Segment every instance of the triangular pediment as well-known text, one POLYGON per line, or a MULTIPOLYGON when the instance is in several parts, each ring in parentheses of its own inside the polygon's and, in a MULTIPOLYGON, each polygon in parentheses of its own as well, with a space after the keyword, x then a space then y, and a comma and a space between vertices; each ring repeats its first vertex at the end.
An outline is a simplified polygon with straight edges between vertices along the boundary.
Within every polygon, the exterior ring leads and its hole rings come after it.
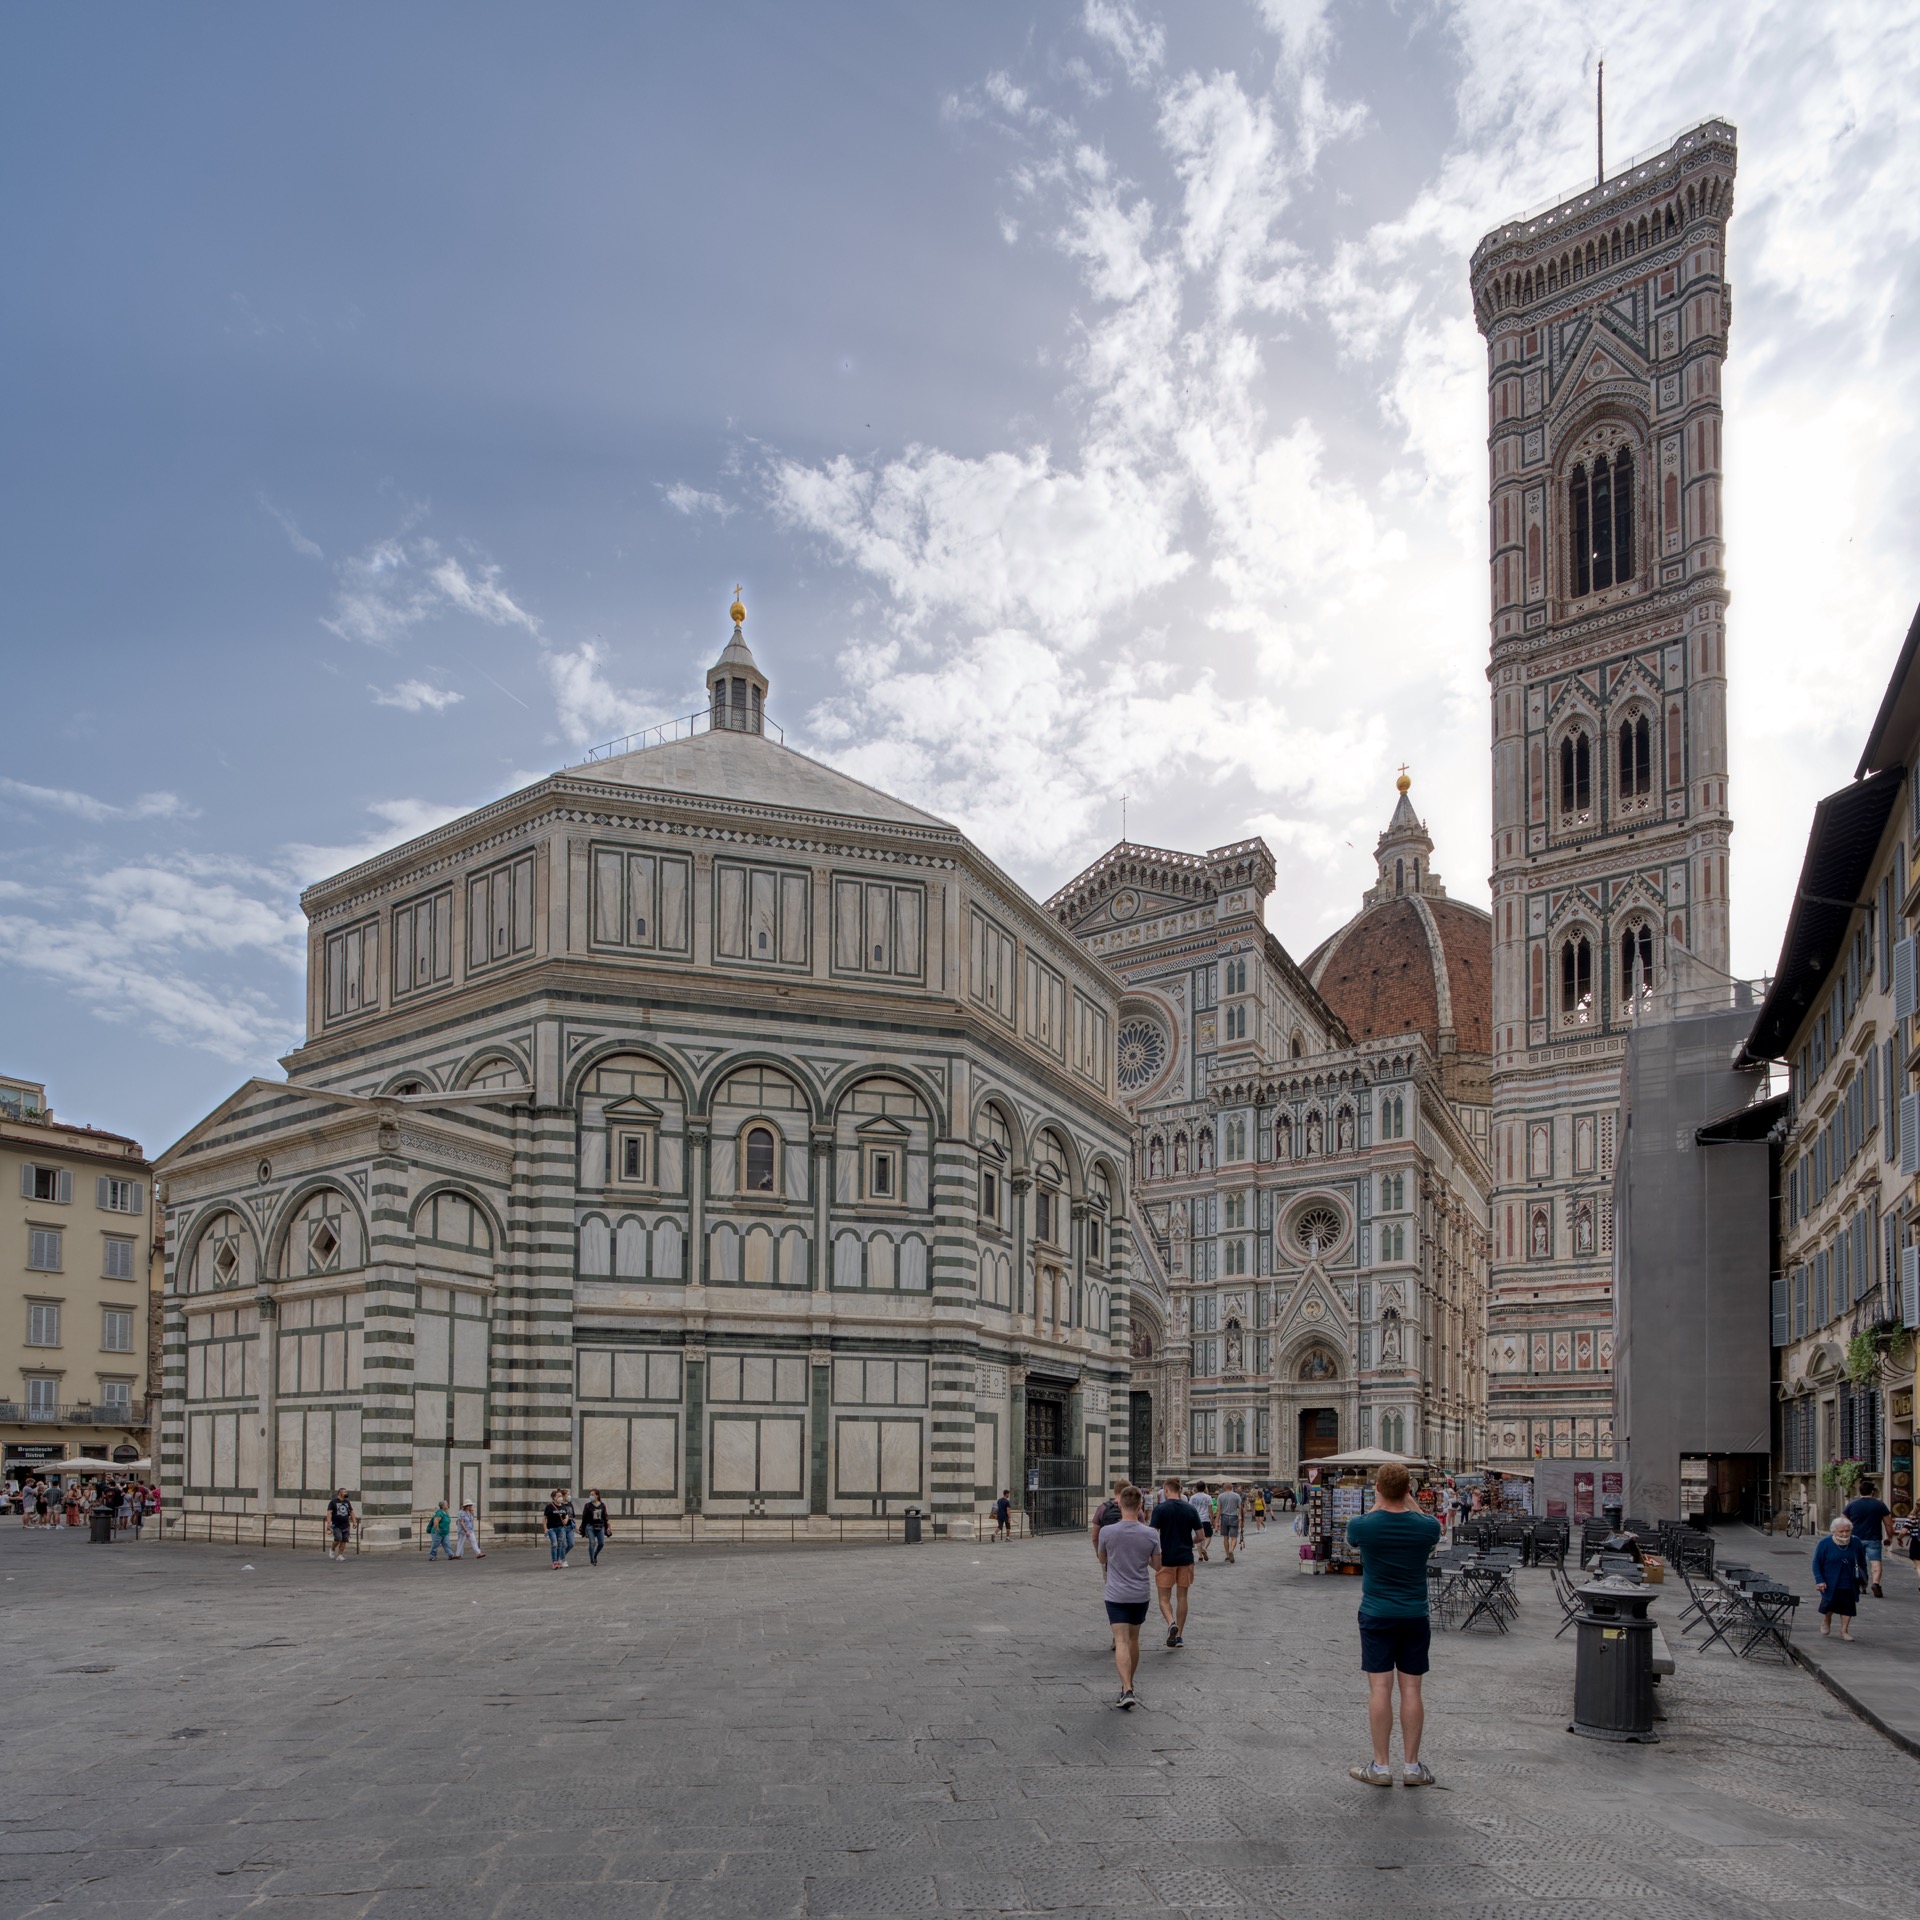
POLYGON ((910 1130, 900 1122, 887 1116, 877 1116, 856 1126, 855 1133, 864 1140, 903 1141, 911 1138, 910 1130))
POLYGON ((623 1096, 608 1103, 603 1111, 607 1120, 632 1122, 657 1122, 662 1116, 662 1109, 650 1102, 634 1096, 623 1096))

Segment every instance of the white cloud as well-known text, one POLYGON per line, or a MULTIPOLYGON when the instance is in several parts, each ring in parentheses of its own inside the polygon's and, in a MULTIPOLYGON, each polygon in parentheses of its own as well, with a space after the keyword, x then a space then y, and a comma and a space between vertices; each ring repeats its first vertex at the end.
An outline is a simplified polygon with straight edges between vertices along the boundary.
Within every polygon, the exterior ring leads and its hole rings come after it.
POLYGON ((437 688, 421 680, 406 680, 390 688, 371 687, 376 705, 393 707, 408 712, 432 711, 439 712, 461 702, 465 696, 456 691, 437 688))
POLYGON ((1146 84, 1165 58, 1165 29, 1159 22, 1143 21, 1131 0, 1086 0, 1082 21, 1086 34, 1113 54, 1135 86, 1146 84))
POLYGON ((430 579, 452 606, 497 626, 517 626, 538 637, 541 630, 539 621, 516 603, 499 584, 500 567, 485 563, 470 575, 457 559, 445 558, 432 567, 430 579))
POLYGON ((587 639, 571 650, 551 649, 544 654, 543 663, 555 702, 561 734, 572 747, 582 748, 619 738, 662 718, 666 706, 659 694, 617 687, 607 673, 609 654, 603 642, 587 639))
POLYGON ((0 795, 31 805, 58 811, 92 822, 115 820, 182 819, 197 817, 197 811, 171 792, 159 791, 146 794, 125 805, 110 803, 78 790, 50 788, 0 777, 0 795))
POLYGON ((737 509, 719 493, 698 489, 683 481, 677 481, 663 490, 667 503, 683 515, 693 517, 703 514, 711 514, 723 520, 732 516, 737 509))
POLYGON ((325 557, 321 547, 301 531, 292 516, 261 493, 259 497, 261 506, 280 526, 294 551, 308 558, 321 559, 325 557))

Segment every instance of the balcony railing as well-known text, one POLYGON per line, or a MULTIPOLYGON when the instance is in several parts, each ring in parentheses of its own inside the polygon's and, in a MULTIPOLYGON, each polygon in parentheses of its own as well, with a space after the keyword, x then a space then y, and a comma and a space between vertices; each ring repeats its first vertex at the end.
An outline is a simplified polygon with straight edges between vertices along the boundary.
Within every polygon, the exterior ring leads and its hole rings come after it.
POLYGON ((142 1428, 148 1423, 147 1402, 136 1400, 124 1403, 26 1403, 0 1400, 0 1423, 91 1425, 111 1427, 142 1428))

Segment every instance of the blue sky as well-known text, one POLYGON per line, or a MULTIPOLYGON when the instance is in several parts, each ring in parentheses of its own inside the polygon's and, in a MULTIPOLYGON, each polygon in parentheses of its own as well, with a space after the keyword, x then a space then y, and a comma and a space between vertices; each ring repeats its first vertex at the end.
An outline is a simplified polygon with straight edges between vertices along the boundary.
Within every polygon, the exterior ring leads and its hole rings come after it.
POLYGON ((0 14, 0 436, 10 751, 0 775, 0 1069, 47 1080, 56 1110, 162 1144, 300 1039, 301 884, 696 703, 736 579, 789 741, 950 816, 1042 895, 1120 834, 1194 849, 1264 832, 1282 863, 1270 924, 1300 954, 1353 911, 1404 758, 1453 890, 1483 899, 1487 840, 1484 360, 1466 299, 1466 256, 1489 226, 1583 183, 1591 167, 1593 59, 1607 59, 1610 154, 1621 160, 1719 112, 1741 130, 1728 429, 1736 965, 1771 966, 1813 800, 1849 774, 1920 585, 1914 308, 1920 255, 1920 6, 1556 6, 1394 5, 1076 3, 1025 7, 13 7, 0 14))

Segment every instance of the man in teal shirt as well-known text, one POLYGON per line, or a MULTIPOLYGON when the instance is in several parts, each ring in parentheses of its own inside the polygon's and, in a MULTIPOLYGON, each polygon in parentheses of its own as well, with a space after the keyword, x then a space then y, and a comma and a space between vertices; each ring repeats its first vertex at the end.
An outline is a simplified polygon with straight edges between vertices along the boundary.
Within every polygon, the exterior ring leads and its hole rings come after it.
POLYGON ((1369 1686, 1369 1727, 1373 1750, 1371 1766, 1351 1766, 1350 1777, 1374 1787, 1392 1787, 1393 1775, 1389 1760, 1395 1675, 1398 1679, 1405 1787, 1434 1785, 1434 1775, 1418 1758, 1423 1725, 1422 1677, 1429 1669, 1430 1628, 1426 1565, 1441 1536, 1440 1523, 1417 1509, 1411 1497, 1411 1479, 1406 1465, 1389 1461, 1376 1475, 1374 1508, 1347 1524, 1346 1539, 1361 1554, 1363 1581, 1359 1616, 1363 1663, 1369 1686))

